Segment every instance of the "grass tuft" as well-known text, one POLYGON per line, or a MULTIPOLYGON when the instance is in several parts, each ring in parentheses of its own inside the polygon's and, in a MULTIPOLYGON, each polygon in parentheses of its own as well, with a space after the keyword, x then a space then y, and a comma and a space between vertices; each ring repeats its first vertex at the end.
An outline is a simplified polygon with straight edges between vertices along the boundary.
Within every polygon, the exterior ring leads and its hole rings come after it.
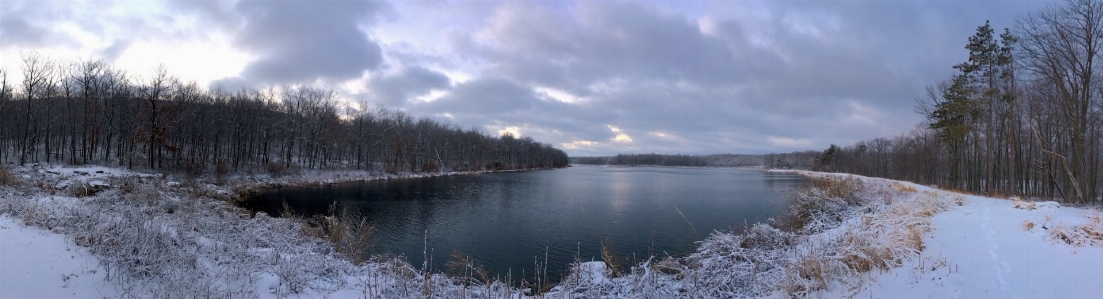
MULTIPOLYGON (((307 236, 320 238, 328 241, 334 246, 334 250, 347 258, 356 265, 361 265, 370 259, 369 249, 372 245, 370 238, 374 232, 374 226, 370 224, 366 218, 350 214, 346 207, 339 215, 336 210, 336 202, 330 205, 328 215, 318 215, 304 220, 307 224, 304 228, 304 232, 307 236)), ((290 210, 285 201, 285 210, 290 210)))
POLYGON ((619 277, 621 273, 621 266, 619 260, 615 255, 615 250, 613 246, 612 240, 608 237, 601 243, 601 256, 606 266, 611 272, 612 277, 619 277))
POLYGON ((893 185, 894 189, 904 192, 913 192, 911 193, 917 192, 917 190, 914 186, 900 183, 894 181, 893 185))
POLYGON ((13 173, 5 167, 0 166, 0 186, 8 186, 17 185, 18 181, 13 173))

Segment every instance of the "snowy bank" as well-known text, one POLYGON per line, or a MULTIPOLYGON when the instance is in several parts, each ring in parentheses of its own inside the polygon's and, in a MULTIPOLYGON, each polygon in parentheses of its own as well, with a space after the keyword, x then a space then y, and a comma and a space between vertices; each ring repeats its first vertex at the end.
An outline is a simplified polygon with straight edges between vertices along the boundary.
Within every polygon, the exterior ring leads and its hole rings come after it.
MULTIPOLYGON (((1048 203, 1031 203, 956 194, 909 183, 847 175, 801 172, 808 176, 842 181, 799 192, 792 200, 800 227, 780 229, 785 223, 757 224, 742 233, 714 232, 689 257, 658 256, 624 270, 602 261, 576 261, 562 281, 537 298, 656 298, 823 297, 868 296, 877 298, 938 297, 1022 298, 1045 297, 1082 298, 1103 295, 1103 285, 1095 282, 1103 273, 1103 221, 1097 211, 1048 203)), ((483 277, 475 261, 458 260, 458 272, 449 276, 424 270, 395 257, 374 257, 362 264, 353 263, 330 243, 312 234, 302 221, 269 217, 260 212, 255 216, 225 201, 238 191, 261 186, 331 183, 380 178, 377 174, 362 172, 311 172, 279 177, 240 176, 223 178, 223 186, 202 180, 187 183, 157 175, 100 167, 33 166, 14 169, 20 186, 0 186, 0 298, 168 297, 303 298, 481 298, 532 295, 531 286, 544 284, 508 285, 493 277, 483 277)))
POLYGON ((3 261, 0 270, 4 276, 15 275, 36 278, 35 284, 9 283, 23 280, 5 280, 0 289, 0 298, 53 297, 193 298, 198 297, 242 298, 324 297, 333 298, 450 298, 483 294, 517 294, 517 288, 491 280, 459 280, 418 269, 398 257, 374 257, 362 264, 354 263, 299 220, 269 217, 263 213, 252 214, 224 200, 233 196, 227 189, 199 181, 182 184, 156 175, 116 169, 99 171, 96 167, 30 166, 12 170, 19 179, 18 186, 0 186, 0 218, 4 218, 3 261), (56 267, 40 261, 56 260, 60 253, 79 248, 81 255, 77 266, 56 267), (36 262, 32 264, 16 263, 15 259, 36 262), (65 289, 77 285, 81 288, 65 289))

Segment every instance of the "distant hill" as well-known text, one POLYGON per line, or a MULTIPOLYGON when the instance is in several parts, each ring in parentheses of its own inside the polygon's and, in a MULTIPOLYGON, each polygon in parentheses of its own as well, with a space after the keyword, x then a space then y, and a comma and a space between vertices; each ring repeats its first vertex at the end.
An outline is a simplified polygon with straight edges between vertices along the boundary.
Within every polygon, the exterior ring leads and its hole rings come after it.
POLYGON ((570 157, 570 163, 574 164, 597 165, 638 166, 677 166, 700 167, 739 167, 760 166, 764 165, 764 155, 721 154, 713 155, 675 155, 653 154, 620 154, 612 156, 570 157))
POLYGON ((687 155, 639 154, 619 154, 614 156, 569 157, 570 164, 589 165, 647 166, 677 166, 700 167, 763 167, 769 169, 813 169, 820 157, 820 151, 799 151, 798 152, 761 154, 762 155, 739 154, 687 155))

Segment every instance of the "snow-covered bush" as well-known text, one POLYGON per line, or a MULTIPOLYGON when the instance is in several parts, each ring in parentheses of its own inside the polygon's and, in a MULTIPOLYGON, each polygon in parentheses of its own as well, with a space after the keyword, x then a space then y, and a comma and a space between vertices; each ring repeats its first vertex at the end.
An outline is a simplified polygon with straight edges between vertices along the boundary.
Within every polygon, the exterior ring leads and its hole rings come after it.
POLYGON ((847 212, 850 208, 866 204, 869 198, 860 196, 859 192, 865 188, 860 180, 853 178, 827 178, 812 180, 808 187, 797 192, 790 197, 789 204, 789 225, 792 229, 809 233, 816 233, 838 225, 844 219, 848 217, 847 212))

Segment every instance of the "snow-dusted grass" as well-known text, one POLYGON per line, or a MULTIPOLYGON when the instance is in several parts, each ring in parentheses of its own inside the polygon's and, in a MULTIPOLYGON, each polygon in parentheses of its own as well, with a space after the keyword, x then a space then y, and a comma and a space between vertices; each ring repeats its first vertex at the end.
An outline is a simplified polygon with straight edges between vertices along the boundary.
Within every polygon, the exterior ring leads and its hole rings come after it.
POLYGON ((752 297, 818 297, 826 292, 841 295, 854 295, 870 282, 872 275, 899 267, 908 261, 918 259, 924 248, 924 238, 933 230, 930 219, 933 215, 962 204, 962 197, 928 191, 920 192, 911 184, 859 177, 806 173, 820 179, 793 196, 790 202, 790 219, 780 222, 786 231, 762 222, 741 233, 715 232, 699 244, 697 251, 686 257, 653 258, 631 269, 630 273, 615 278, 605 264, 597 262, 576 262, 563 282, 554 288, 548 297, 585 298, 602 297, 625 298, 729 298, 752 297))

